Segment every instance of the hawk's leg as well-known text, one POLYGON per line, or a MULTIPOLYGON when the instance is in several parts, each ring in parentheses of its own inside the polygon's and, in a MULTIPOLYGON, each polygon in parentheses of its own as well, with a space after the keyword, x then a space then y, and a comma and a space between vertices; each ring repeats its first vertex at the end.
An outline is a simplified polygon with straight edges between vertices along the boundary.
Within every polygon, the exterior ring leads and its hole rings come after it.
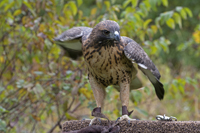
POLYGON ((94 111, 100 113, 101 113, 101 109, 103 106, 104 101, 106 93, 105 91, 105 87, 97 82, 95 78, 89 74, 89 80, 91 87, 93 91, 94 96, 96 101, 97 107, 93 110, 92 115, 93 116, 94 116, 96 117, 92 119, 90 123, 90 125, 92 125, 93 121, 97 119, 97 118, 100 119, 98 116, 94 115, 93 114, 94 111))
POLYGON ((130 123, 130 121, 136 120, 137 119, 132 119, 128 116, 134 111, 129 112, 127 109, 127 107, 129 103, 129 98, 130 86, 128 82, 123 82, 125 83, 121 83, 120 86, 120 97, 122 104, 122 116, 117 119, 118 122, 118 120, 120 121, 125 119, 126 120, 130 123))

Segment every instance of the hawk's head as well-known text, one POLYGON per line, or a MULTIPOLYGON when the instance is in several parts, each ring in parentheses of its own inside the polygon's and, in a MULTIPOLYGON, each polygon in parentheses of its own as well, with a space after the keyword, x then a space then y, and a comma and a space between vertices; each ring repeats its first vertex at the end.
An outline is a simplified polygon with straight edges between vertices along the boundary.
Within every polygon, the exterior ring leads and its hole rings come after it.
POLYGON ((94 27, 90 36, 91 37, 94 39, 95 37, 95 42, 106 41, 120 41, 120 28, 118 24, 119 23, 117 23, 114 21, 108 20, 104 20, 106 21, 102 21, 99 23, 94 27))

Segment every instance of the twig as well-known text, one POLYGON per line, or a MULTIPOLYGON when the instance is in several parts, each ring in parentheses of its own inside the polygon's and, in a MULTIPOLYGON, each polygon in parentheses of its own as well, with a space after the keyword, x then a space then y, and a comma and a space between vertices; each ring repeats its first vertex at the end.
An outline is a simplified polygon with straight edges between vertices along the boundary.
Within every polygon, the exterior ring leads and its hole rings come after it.
MULTIPOLYGON (((65 115, 65 113, 64 113, 54 126, 48 131, 48 133, 52 133, 57 126, 60 126, 60 122, 64 119, 65 115)), ((73 98, 67 110, 67 111, 70 110, 71 107, 74 102, 75 98, 73 96, 73 98)), ((78 108, 78 107, 77 106, 77 108, 78 108)))
POLYGON ((70 109, 75 99, 74 95, 72 101, 70 104, 67 110, 71 110, 70 109))
POLYGON ((81 104, 81 102, 78 102, 77 104, 72 111, 69 112, 72 113, 76 111, 81 104))
POLYGON ((64 119, 65 115, 64 113, 59 120, 57 122, 47 133, 52 133, 57 126, 61 124, 59 123, 64 119))

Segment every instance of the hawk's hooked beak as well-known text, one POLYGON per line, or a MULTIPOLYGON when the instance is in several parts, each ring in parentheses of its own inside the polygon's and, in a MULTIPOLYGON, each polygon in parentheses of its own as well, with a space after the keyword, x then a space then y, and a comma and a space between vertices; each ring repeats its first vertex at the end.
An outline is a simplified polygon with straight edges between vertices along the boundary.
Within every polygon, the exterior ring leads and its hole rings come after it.
POLYGON ((114 34, 114 38, 116 41, 120 41, 120 36, 118 31, 115 31, 114 34))

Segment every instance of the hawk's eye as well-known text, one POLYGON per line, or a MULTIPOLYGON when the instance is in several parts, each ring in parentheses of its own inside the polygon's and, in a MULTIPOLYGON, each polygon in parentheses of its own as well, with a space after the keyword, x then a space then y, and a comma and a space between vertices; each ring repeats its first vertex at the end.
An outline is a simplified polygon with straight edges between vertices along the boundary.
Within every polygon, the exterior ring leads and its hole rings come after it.
POLYGON ((107 35, 111 32, 107 30, 103 30, 103 32, 106 36, 107 35))

